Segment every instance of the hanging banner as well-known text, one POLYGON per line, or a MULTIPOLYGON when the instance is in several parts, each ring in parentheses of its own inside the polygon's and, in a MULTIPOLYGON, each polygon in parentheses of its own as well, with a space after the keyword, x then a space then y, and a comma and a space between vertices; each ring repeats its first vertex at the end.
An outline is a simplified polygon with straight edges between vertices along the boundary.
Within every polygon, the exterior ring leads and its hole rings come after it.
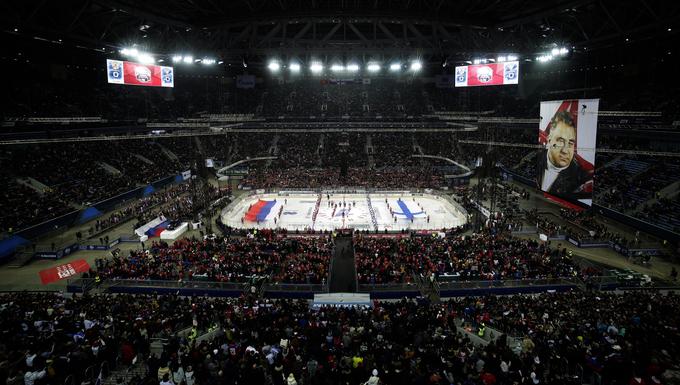
POLYGON ((599 105, 599 99, 577 99, 541 102, 538 141, 542 148, 537 155, 537 187, 544 192, 566 200, 575 201, 592 206, 593 180, 595 161, 598 111, 599 105))
POLYGON ((125 61, 107 59, 107 77, 109 83, 118 84, 146 86, 167 87, 174 87, 174 71, 173 67, 150 65, 143 64, 125 61))
POLYGON ((457 66, 455 69, 455 87, 482 86, 518 84, 519 76, 519 61, 513 61, 511 62, 495 63, 464 66, 457 66))

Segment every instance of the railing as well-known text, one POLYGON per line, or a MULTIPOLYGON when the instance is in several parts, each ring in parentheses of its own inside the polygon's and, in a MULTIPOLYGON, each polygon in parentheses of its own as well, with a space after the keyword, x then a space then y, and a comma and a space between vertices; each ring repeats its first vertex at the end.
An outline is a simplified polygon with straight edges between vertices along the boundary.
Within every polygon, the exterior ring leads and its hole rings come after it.
MULTIPOLYGON (((455 290, 496 288, 519 287, 554 286, 579 286, 579 281, 573 278, 548 278, 544 279, 506 280, 501 281, 495 280, 487 280, 465 281, 446 282, 438 281, 440 291, 455 290)), ((358 287, 360 292, 386 291, 394 290, 395 291, 417 291, 418 287, 416 283, 391 283, 387 284, 362 284, 358 287)))
MULTIPOLYGON (((106 289, 114 287, 176 289, 197 289, 235 291, 242 291, 247 284, 248 286, 248 281, 240 282, 221 282, 194 280, 189 281, 151 280, 117 279, 108 279, 103 281, 97 286, 102 289, 106 289)), ((272 291, 313 292, 326 292, 326 285, 318 284, 266 283, 263 287, 264 291, 272 291)), ((69 279, 66 284, 73 290, 84 292, 95 287, 95 280, 92 278, 80 278, 76 279, 69 279)))

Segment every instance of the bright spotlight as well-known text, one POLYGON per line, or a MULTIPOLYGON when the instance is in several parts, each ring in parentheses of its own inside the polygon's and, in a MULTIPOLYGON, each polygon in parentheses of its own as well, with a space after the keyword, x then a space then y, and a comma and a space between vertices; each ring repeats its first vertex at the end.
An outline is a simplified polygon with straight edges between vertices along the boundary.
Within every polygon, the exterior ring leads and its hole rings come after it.
POLYGON ((139 55, 139 53, 137 49, 135 48, 123 48, 120 52, 121 54, 125 56, 129 56, 134 57, 139 55))
POLYGON ((390 71, 394 71, 392 72, 399 71, 401 68, 401 64, 399 63, 394 63, 390 65, 390 71))
POLYGON ((138 61, 143 64, 151 64, 155 62, 155 60, 151 55, 144 53, 142 54, 140 54, 137 58, 138 61))
POLYGON ((275 61, 271 61, 268 65, 268 69, 273 72, 278 72, 280 69, 280 65, 279 63, 275 61))
POLYGON ((563 48, 560 49, 559 52, 560 55, 564 55, 568 54, 569 50, 568 49, 563 47, 563 48))
POLYGON ((194 59, 193 58, 192 56, 184 56, 183 58, 183 62, 187 64, 192 64, 194 59))
POLYGON ((315 73, 319 73, 323 71, 323 66, 322 64, 318 62, 315 62, 311 64, 310 67, 311 72, 315 73))
POLYGON ((480 59, 474 59, 473 62, 474 65, 477 65, 482 63, 482 60, 480 59))
POLYGON ((340 72, 345 70, 345 67, 341 65, 337 64, 335 64, 331 66, 330 69, 332 72, 340 72))
POLYGON ((537 57, 536 60, 540 62, 547 62, 553 59, 553 56, 549 54, 545 54, 547 55, 542 55, 537 57))
POLYGON ((301 66, 300 68, 300 64, 296 63, 291 63, 289 67, 291 72, 297 73, 300 72, 301 66))
POLYGON ((370 63, 372 64, 368 64, 367 69, 370 72, 376 72, 380 71, 381 68, 380 65, 375 63, 370 63))
POLYGON ((172 60, 174 63, 178 63, 182 61, 182 56, 178 55, 174 55, 176 56, 173 56, 172 60))
POLYGON ((559 55, 560 51, 558 48, 554 48, 551 50, 551 54, 554 56, 559 55))
POLYGON ((507 61, 517 61, 518 59, 518 57, 514 55, 508 55, 507 57, 507 61))
POLYGON ((416 61, 412 62, 410 67, 411 71, 420 71, 422 68, 422 63, 419 61, 416 61))
POLYGON ((357 72, 359 69, 359 65, 354 63, 350 64, 349 64, 346 69, 350 72, 357 72))
POLYGON ((207 65, 213 65, 217 62, 216 61, 215 59, 207 58, 203 58, 202 60, 202 64, 207 65))
POLYGON ((508 58, 505 56, 498 56, 496 60, 500 63, 500 62, 504 62, 507 61, 508 58))

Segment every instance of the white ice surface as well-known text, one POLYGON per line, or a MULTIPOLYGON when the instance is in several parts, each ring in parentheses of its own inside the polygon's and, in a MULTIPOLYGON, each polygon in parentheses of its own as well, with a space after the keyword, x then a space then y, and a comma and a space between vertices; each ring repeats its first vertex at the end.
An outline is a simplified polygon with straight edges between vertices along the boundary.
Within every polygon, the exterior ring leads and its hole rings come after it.
MULTIPOLYGON (((370 213, 366 194, 330 194, 330 200, 326 193, 322 194, 318 214, 314 222, 313 215, 319 194, 291 194, 286 197, 273 192, 270 194, 255 194, 236 201, 222 212, 222 222, 235 228, 285 228, 289 230, 303 230, 308 229, 327 230, 346 228, 375 230, 370 213), (256 203, 259 199, 276 202, 264 221, 259 223, 242 220, 250 207, 256 203), (340 204, 334 210, 332 204, 340 204)), ((378 230, 398 231, 403 229, 424 230, 433 230, 463 225, 466 221, 465 215, 457 210, 450 202, 435 195, 421 194, 423 195, 384 193, 371 193, 370 197, 378 230), (412 221, 401 214, 402 210, 398 203, 398 199, 402 200, 414 217, 412 221), (390 214, 390 206, 395 214, 390 214)))

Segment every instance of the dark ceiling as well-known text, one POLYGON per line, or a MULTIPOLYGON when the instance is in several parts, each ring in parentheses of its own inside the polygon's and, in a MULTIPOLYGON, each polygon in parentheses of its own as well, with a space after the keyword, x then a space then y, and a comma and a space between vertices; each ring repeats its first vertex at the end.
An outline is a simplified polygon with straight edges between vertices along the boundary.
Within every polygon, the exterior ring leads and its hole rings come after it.
POLYGON ((237 0, 229 1, 207 0, 146 0, 142 1, 116 0, 32 1, 6 0, 1 2, 3 30, 7 33, 112 51, 135 44, 144 50, 160 55, 184 52, 215 55, 225 60, 247 57, 251 60, 268 57, 351 56, 371 58, 418 55, 431 59, 467 60, 475 55, 509 53, 531 56, 548 51, 556 44, 580 52, 675 36, 680 12, 680 1, 635 0, 623 1, 610 0, 534 1, 525 0, 457 1, 433 0, 237 0))

